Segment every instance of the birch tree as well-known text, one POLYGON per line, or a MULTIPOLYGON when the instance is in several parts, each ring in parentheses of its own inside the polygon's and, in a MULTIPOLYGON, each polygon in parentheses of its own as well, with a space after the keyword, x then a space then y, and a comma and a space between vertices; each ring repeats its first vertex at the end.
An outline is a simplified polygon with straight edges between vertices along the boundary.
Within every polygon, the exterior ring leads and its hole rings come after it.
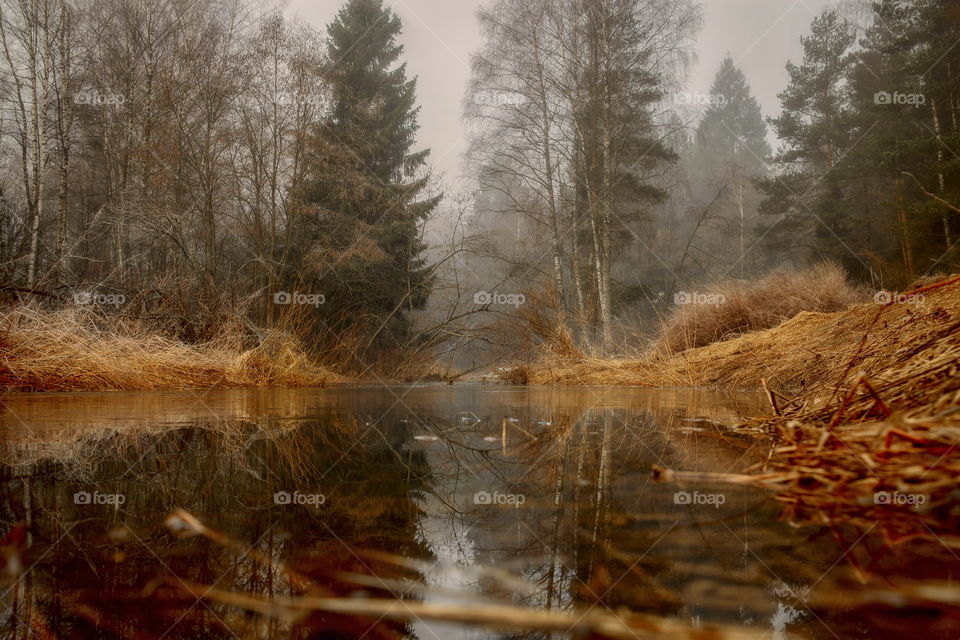
POLYGON ((19 151, 21 167, 21 186, 25 195, 27 224, 26 283, 29 288, 35 286, 38 276, 41 227, 47 190, 47 172, 54 149, 52 139, 57 125, 55 96, 63 93, 56 84, 65 81, 63 72, 57 73, 57 54, 66 48, 64 40, 69 32, 67 7, 62 0, 4 0, 0 5, 0 45, 3 51, 4 77, 3 87, 6 100, 12 107, 14 116, 12 126, 6 133, 14 140, 19 151))

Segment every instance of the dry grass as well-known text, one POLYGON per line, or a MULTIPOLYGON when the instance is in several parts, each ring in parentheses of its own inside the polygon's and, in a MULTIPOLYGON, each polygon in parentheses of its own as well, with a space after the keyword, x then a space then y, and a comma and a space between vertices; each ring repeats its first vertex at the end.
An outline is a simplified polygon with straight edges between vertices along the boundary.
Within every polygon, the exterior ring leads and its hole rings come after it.
POLYGON ((314 386, 337 381, 336 375, 314 363, 296 341, 282 334, 271 334, 253 349, 243 350, 239 340, 227 338, 203 345, 190 345, 153 334, 132 323, 106 319, 87 309, 50 312, 30 307, 19 307, 0 314, 0 386, 6 390, 39 391, 153 390, 222 387, 276 386, 314 386))
POLYGON ((954 279, 943 279, 940 286, 935 282, 920 282, 911 302, 882 305, 871 302, 852 306, 844 311, 832 313, 802 312, 772 329, 747 333, 738 337, 671 355, 658 353, 637 359, 616 359, 553 357, 528 371, 530 384, 600 384, 662 386, 700 386, 759 387, 764 379, 770 386, 785 392, 848 388, 860 371, 871 377, 881 376, 909 360, 925 358, 960 327, 960 285, 954 279), (849 366, 852 358, 856 367, 849 366))
MULTIPOLYGON (((697 479, 723 481, 761 486, 773 491, 784 506, 784 516, 795 523, 852 524, 865 532, 877 528, 891 545, 921 536, 960 549, 960 496, 955 488, 960 471, 960 328, 960 276, 922 284, 912 292, 923 299, 915 304, 875 305, 872 312, 859 306, 817 325, 803 340, 811 348, 811 337, 846 336, 846 350, 837 350, 828 358, 811 358, 807 366, 792 362, 809 383, 794 399, 770 392, 773 416, 739 425, 739 430, 772 437, 774 443, 768 459, 746 470, 747 474, 701 474, 697 479)), ((660 476, 690 479, 666 470, 660 476)))
POLYGON ((654 350, 673 353, 727 339, 747 332, 771 328, 802 312, 832 312, 844 309, 864 299, 864 294, 850 283, 843 269, 834 263, 825 262, 804 270, 794 271, 777 271, 755 281, 728 281, 707 288, 705 292, 724 302, 721 304, 679 304, 667 319, 655 342, 654 350))

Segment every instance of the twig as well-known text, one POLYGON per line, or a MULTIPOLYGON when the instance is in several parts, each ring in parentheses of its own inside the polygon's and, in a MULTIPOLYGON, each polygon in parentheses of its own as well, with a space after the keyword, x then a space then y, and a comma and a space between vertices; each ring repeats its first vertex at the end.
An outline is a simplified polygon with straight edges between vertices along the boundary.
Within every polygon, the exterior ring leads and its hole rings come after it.
POLYGON ((776 399, 772 391, 768 388, 767 382, 765 378, 761 378, 761 384, 767 395, 772 408, 776 416, 781 417, 782 415, 780 410, 777 404, 776 399))

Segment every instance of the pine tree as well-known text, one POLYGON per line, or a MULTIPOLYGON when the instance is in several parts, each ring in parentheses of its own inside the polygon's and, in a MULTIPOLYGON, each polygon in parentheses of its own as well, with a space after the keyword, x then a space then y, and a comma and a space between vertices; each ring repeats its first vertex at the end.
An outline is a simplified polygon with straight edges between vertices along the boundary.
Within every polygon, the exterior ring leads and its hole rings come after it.
POLYGON ((328 27, 328 69, 331 105, 329 116, 317 127, 308 152, 309 177, 301 195, 312 246, 302 261, 328 298, 327 320, 345 323, 367 322, 382 345, 387 338, 402 336, 407 330, 407 312, 424 307, 431 287, 422 253, 425 247, 419 237, 423 222, 439 202, 440 196, 421 199, 429 180, 424 167, 430 150, 412 151, 417 131, 416 79, 407 79, 406 63, 399 63, 404 48, 397 42, 402 27, 399 17, 379 0, 350 0, 328 27))
POLYGON ((957 124, 957 105, 953 83, 960 61, 955 45, 960 35, 956 0, 884 0, 874 4, 875 20, 862 42, 864 49, 856 74, 855 87, 863 105, 864 116, 877 122, 874 146, 878 152, 873 172, 886 177, 891 208, 897 212, 895 225, 900 251, 891 251, 888 259, 902 258, 906 280, 932 268, 943 268, 958 256, 956 213, 931 196, 954 202, 960 201, 959 179, 960 162, 952 151, 960 140, 957 124), (888 97, 884 104, 876 104, 876 95, 888 97))
POLYGON ((757 182, 766 197, 760 208, 761 212, 785 217, 758 229, 769 250, 783 253, 800 250, 813 244, 822 245, 835 239, 840 222, 837 210, 829 206, 839 195, 835 167, 854 139, 849 124, 850 111, 847 74, 852 62, 852 48, 856 39, 853 27, 833 10, 827 9, 812 22, 810 35, 801 38, 804 54, 801 64, 787 63, 789 85, 779 95, 782 108, 781 116, 768 120, 784 144, 774 158, 780 174, 757 182))
MULTIPOLYGON (((882 0, 873 5, 874 21, 865 31, 857 56, 857 64, 850 70, 851 104, 852 108, 849 125, 859 139, 833 177, 835 183, 842 186, 833 204, 836 211, 834 229, 843 240, 846 249, 860 257, 874 274, 881 274, 886 282, 911 280, 915 272, 916 211, 911 211, 910 194, 914 188, 901 172, 914 170, 915 166, 929 164, 935 151, 925 157, 920 142, 928 133, 921 124, 930 112, 913 106, 892 104, 900 95, 920 94, 914 51, 918 43, 912 33, 917 16, 915 7, 899 1, 882 0)), ((851 272, 863 271, 862 266, 848 259, 846 263, 851 272)))
POLYGON ((851 145, 821 181, 826 187, 810 206, 821 223, 817 243, 819 252, 841 260, 850 271, 864 279, 878 277, 889 286, 905 286, 922 272, 935 268, 944 269, 950 262, 955 214, 941 200, 956 201, 958 160, 949 151, 957 141, 954 93, 951 84, 957 56, 951 53, 958 29, 942 0, 882 0, 873 4, 874 18, 860 42, 856 63, 847 73, 849 104, 844 122, 851 145))

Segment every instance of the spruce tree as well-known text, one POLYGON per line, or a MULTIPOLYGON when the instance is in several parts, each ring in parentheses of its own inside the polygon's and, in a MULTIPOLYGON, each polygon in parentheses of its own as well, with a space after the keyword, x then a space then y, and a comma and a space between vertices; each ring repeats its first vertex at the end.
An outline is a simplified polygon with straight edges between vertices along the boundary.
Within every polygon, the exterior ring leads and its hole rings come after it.
POLYGON ((342 325, 363 322, 379 331, 378 342, 402 335, 407 329, 407 312, 425 306, 431 284, 422 254, 425 247, 419 237, 423 222, 439 202, 440 196, 423 198, 429 178, 424 169, 429 150, 412 151, 417 131, 416 78, 407 78, 406 63, 399 62, 404 50, 398 41, 402 27, 399 17, 379 0, 350 0, 328 27, 327 64, 331 103, 328 117, 317 126, 306 156, 309 178, 300 192, 311 248, 303 257, 303 266, 327 297, 326 320, 342 325))
POLYGON ((727 55, 722 62, 711 87, 709 105, 698 127, 697 141, 706 153, 723 154, 728 162, 744 173, 756 175, 764 172, 765 162, 771 151, 766 139, 767 129, 758 103, 751 93, 750 87, 743 72, 735 65, 733 59, 727 55))
POLYGON ((751 93, 746 77, 728 55, 722 62, 711 88, 708 107, 697 128, 691 172, 696 188, 698 210, 702 211, 710 201, 713 205, 703 227, 710 232, 695 245, 700 254, 699 265, 721 277, 730 274, 743 275, 759 265, 761 256, 752 249, 759 197, 753 181, 766 175, 766 161, 772 151, 766 139, 767 129, 759 105, 751 93))

